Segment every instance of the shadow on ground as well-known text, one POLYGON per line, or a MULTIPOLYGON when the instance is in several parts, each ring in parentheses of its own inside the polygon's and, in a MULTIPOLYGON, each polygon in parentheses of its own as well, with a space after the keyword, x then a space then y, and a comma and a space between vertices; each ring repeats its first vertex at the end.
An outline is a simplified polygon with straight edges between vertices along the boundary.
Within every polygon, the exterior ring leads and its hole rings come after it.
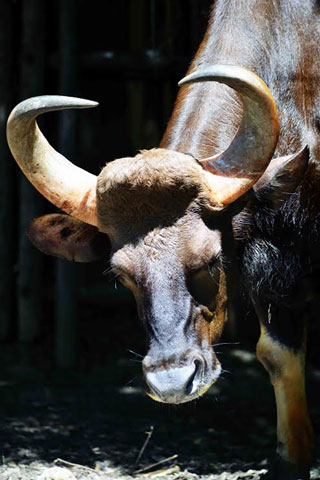
MULTIPOLYGON (((222 478, 261 478, 257 476, 236 476, 233 472, 264 469, 268 458, 273 454, 275 443, 275 411, 272 391, 265 373, 257 363, 253 354, 245 350, 235 349, 221 355, 223 366, 227 371, 204 397, 193 403, 180 406, 169 406, 155 403, 144 394, 141 378, 140 365, 127 359, 118 362, 115 376, 115 366, 81 381, 72 376, 59 382, 57 378, 44 385, 19 386, 7 381, 1 382, 0 389, 1 421, 0 438, 2 461, 0 469, 0 478, 10 478, 5 476, 6 469, 23 466, 25 475, 17 478, 34 478, 28 475, 28 466, 36 462, 47 466, 58 458, 93 468, 97 467, 114 476, 131 475, 136 470, 150 465, 177 454, 177 459, 161 466, 179 465, 181 471, 187 470, 199 476, 227 473, 222 478), (152 425, 153 432, 137 466, 135 462, 152 425)), ((316 431, 320 431, 319 401, 320 397, 320 370, 309 369, 309 393, 311 412, 316 431)), ((319 477, 316 469, 320 467, 320 453, 318 449, 313 478, 319 477)))

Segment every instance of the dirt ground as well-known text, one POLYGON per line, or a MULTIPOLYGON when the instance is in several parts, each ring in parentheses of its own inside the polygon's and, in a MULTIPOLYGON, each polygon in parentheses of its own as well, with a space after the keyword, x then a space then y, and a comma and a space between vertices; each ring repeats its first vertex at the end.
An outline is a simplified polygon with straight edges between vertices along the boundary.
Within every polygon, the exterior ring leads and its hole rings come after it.
MULTIPOLYGON (((230 480, 251 479, 263 479, 267 468, 267 459, 273 455, 275 443, 275 411, 272 391, 265 373, 251 352, 237 348, 228 349, 222 346, 220 356, 227 371, 204 397, 193 403, 180 406, 170 406, 155 403, 145 395, 141 376, 141 367, 134 357, 118 360, 117 365, 85 378, 71 374, 67 376, 57 374, 43 383, 21 386, 7 379, 0 382, 1 429, 0 434, 1 455, 0 480, 82 480, 149 478, 230 480)), ((316 432, 320 433, 320 370, 310 367, 308 371, 308 389, 311 413, 316 432)), ((312 479, 320 479, 320 450, 318 446, 317 457, 312 473, 312 479)))

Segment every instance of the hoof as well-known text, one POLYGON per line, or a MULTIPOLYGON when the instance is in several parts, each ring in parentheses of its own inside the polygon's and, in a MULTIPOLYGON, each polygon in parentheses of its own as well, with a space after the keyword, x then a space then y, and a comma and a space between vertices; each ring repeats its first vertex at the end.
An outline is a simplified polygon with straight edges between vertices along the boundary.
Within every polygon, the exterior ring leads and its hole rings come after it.
POLYGON ((283 460, 278 457, 271 463, 269 468, 268 473, 264 478, 264 480, 310 480, 310 465, 302 464, 293 464, 289 462, 283 460))

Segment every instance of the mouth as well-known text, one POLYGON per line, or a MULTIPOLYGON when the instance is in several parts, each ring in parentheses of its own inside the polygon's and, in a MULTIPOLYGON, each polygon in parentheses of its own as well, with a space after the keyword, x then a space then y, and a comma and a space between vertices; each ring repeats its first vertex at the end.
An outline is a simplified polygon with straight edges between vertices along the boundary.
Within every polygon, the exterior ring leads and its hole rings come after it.
POLYGON ((187 397, 175 396, 166 399, 162 398, 149 390, 150 391, 146 392, 149 397, 155 401, 159 403, 175 404, 176 405, 184 403, 190 402, 199 398, 205 394, 215 382, 217 380, 213 380, 212 382, 204 386, 196 393, 187 397))

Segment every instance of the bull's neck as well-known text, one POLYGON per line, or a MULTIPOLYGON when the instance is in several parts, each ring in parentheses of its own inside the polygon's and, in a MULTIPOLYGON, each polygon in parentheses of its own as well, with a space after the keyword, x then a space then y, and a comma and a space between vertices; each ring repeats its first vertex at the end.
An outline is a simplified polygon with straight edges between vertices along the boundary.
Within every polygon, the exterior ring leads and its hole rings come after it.
MULTIPOLYGON (((319 12, 315 11, 314 2, 307 0, 300 2, 293 0, 244 0, 217 0, 212 10, 208 29, 188 73, 208 65, 217 64, 232 64, 246 67, 258 74, 268 84, 278 106, 282 131, 277 154, 286 154, 299 148, 302 143, 316 143, 315 137, 319 134, 313 126, 313 119, 316 114, 315 105, 319 112, 320 102, 318 88, 310 89, 310 82, 317 84, 320 68, 315 63, 315 59, 320 58, 320 50, 316 39, 320 34, 319 12), (308 30, 302 27, 308 24, 308 30)), ((236 132, 241 118, 242 107, 235 93, 223 85, 207 82, 181 87, 170 122, 160 145, 161 147, 192 154, 198 158, 203 158, 224 150, 229 144, 236 132)))

